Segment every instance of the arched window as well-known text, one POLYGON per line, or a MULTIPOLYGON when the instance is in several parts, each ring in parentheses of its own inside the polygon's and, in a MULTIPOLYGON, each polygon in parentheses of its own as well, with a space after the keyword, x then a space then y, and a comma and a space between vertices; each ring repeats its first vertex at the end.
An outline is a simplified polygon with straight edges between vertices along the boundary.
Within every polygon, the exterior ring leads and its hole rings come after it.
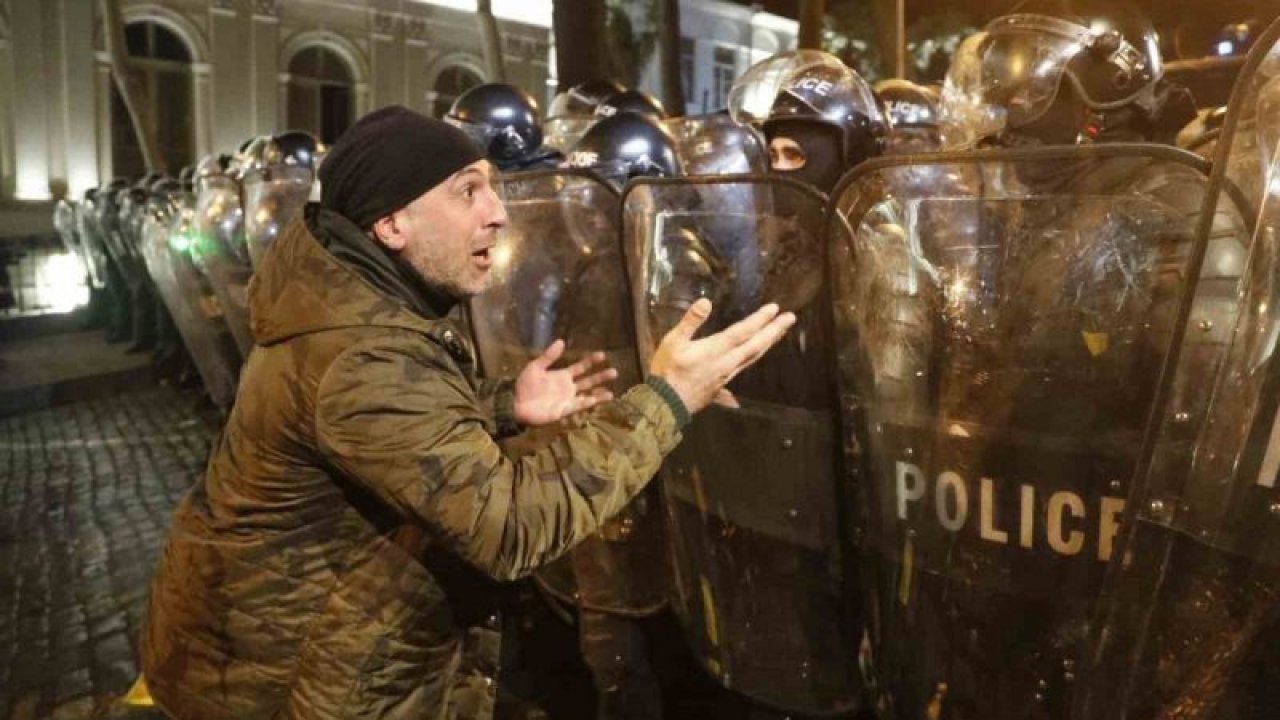
POLYGON ((301 129, 309 131, 326 144, 332 144, 354 121, 354 81, 348 64, 335 52, 322 46, 310 46, 296 53, 290 60, 288 68, 287 126, 292 129, 301 129))
POLYGON ((444 68, 437 77, 433 89, 433 116, 440 118, 444 117, 451 108, 454 101, 462 94, 468 90, 484 82, 481 76, 469 68, 459 65, 444 68))
MULTIPOLYGON (((194 130, 191 52, 179 36, 159 23, 147 21, 129 23, 125 29, 129 71, 138 82, 141 93, 137 110, 149 119, 156 133, 159 150, 169 171, 175 174, 179 168, 194 162, 194 130)), ((139 140, 121 96, 113 82, 111 105, 112 149, 114 174, 136 179, 146 173, 139 140)))

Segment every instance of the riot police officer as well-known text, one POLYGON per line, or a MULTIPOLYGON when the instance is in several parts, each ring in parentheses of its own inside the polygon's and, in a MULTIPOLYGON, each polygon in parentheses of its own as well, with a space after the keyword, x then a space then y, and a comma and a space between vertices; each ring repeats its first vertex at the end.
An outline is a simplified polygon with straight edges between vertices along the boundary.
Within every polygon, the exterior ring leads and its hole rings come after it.
POLYGON ((874 93, 881 103, 889 128, 885 150, 888 154, 906 154, 939 150, 942 144, 939 122, 940 95, 933 87, 920 85, 903 79, 891 78, 877 83, 874 87, 874 93))
POLYGON ((109 234, 115 227, 114 195, 127 182, 122 179, 114 179, 108 184, 86 191, 84 196, 82 225, 87 243, 98 260, 108 307, 105 338, 108 343, 124 342, 130 339, 133 324, 132 306, 126 272, 119 255, 116 242, 109 234))
POLYGON ((770 165, 774 172, 800 180, 828 194, 846 170, 881 153, 886 124, 871 88, 856 72, 828 54, 808 51, 784 77, 761 128, 769 144, 770 165))
POLYGON ((1194 104, 1184 89, 1165 81, 1158 40, 1149 20, 1128 6, 1094 0, 1030 0, 1017 6, 1013 14, 994 19, 983 32, 962 44, 953 59, 944 89, 944 130, 949 146, 978 145, 1004 146, 1084 144, 1100 142, 1141 141, 1171 143, 1176 134, 1194 115, 1194 104))
POLYGON ((455 101, 444 120, 468 132, 485 151, 488 158, 502 172, 548 168, 556 167, 562 159, 560 152, 543 144, 543 136, 539 121, 537 105, 532 96, 515 86, 507 83, 487 83, 468 90, 455 101))

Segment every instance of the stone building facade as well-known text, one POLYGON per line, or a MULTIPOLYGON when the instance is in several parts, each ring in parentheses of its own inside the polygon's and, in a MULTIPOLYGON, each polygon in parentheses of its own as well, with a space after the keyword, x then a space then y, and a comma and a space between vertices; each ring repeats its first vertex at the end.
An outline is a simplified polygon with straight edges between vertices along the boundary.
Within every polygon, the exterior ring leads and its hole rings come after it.
MULTIPOLYGON (((363 112, 396 102, 435 115, 467 87, 483 81, 485 74, 479 29, 470 0, 121 0, 130 54, 139 68, 170 173, 210 152, 231 152, 249 137, 295 127, 333 136, 363 112)), ((51 199, 68 192, 73 198, 113 177, 140 174, 141 162, 124 109, 114 90, 98 0, 0 0, 0 239, 51 233, 51 199)), ((715 108, 730 84, 753 60, 795 45, 796 24, 750 7, 714 0, 687 0, 681 5, 689 112, 715 108)), ((509 79, 545 101, 555 87, 550 0, 494 0, 509 79)), ((652 67, 643 74, 642 86, 652 85, 657 75, 652 67)))

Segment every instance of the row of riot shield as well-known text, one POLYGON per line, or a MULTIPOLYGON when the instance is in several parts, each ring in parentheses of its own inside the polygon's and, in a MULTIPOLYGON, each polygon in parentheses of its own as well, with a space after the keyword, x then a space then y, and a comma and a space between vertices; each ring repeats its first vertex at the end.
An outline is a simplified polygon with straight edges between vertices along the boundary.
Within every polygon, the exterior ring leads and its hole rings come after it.
POLYGON ((253 346, 248 304, 248 286, 254 270, 266 251, 289 224, 299 217, 313 191, 315 174, 312 166, 289 166, 278 160, 278 151, 270 137, 260 137, 251 142, 241 155, 231 160, 231 166, 215 157, 208 158, 197 167, 191 255, 196 267, 216 297, 227 325, 242 358, 246 358, 253 346))
MULTIPOLYGON (((664 599, 675 609, 693 654, 719 683, 781 713, 815 716, 858 714, 905 720, 1274 717, 1280 705, 1273 673, 1280 612, 1273 548, 1278 539, 1280 367, 1271 363, 1276 336, 1277 213, 1263 178, 1231 177, 1226 169, 1248 166, 1231 151, 1268 145, 1231 139, 1237 123, 1229 116, 1215 165, 1166 146, 1131 144, 884 157, 853 169, 829 199, 787 179, 744 175, 631 181, 619 198, 607 184, 579 171, 515 174, 498 180, 511 220, 496 249, 496 287, 468 307, 484 371, 511 375, 555 338, 567 338, 571 356, 606 349, 626 385, 639 380, 657 342, 696 298, 710 297, 715 308, 702 333, 723 329, 765 302, 776 302, 799 319, 784 341, 730 383, 728 395, 693 419, 650 490, 582 556, 564 561, 595 569, 542 576, 552 593, 579 606, 643 613, 664 599), (584 577, 611 577, 602 587, 582 587, 584 577)), ((1250 101, 1262 109, 1271 95, 1258 91, 1250 101)))
POLYGON ((150 332, 153 305, 160 313, 158 320, 169 318, 187 350, 213 402, 227 409, 234 398, 239 368, 253 346, 248 307, 248 286, 254 265, 287 224, 299 216, 313 189, 313 168, 286 164, 269 137, 250 145, 238 160, 244 166, 230 169, 226 158, 209 157, 197 169, 193 187, 151 176, 132 186, 120 179, 89 193, 81 203, 60 202, 55 209, 55 224, 68 249, 82 262, 92 287, 98 291, 123 284, 132 298, 123 298, 119 304, 132 307, 135 339, 150 332), (118 273, 120 282, 107 280, 118 273))
POLYGON ((141 251, 148 273, 171 317, 211 400, 220 408, 229 408, 234 398, 241 360, 229 332, 221 308, 208 283, 196 270, 191 251, 194 236, 195 194, 174 181, 165 184, 153 186, 141 223, 140 236, 141 251))

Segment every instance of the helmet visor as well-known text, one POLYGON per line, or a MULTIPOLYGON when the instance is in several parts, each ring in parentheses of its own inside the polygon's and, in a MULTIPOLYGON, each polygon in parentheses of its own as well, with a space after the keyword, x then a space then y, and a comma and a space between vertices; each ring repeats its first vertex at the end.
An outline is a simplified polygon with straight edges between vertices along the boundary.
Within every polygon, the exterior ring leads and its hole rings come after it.
MULTIPOLYGON (((1010 126, 1021 126, 1040 118, 1057 96, 1063 76, 1070 61, 1092 43, 1094 36, 1083 26, 1053 18, 1030 15, 1013 15, 996 20, 987 27, 986 40, 979 49, 979 71, 976 76, 979 86, 971 89, 971 94, 985 104, 1004 108, 1010 126)), ((972 72, 967 79, 975 80, 972 72)))
POLYGON ((487 155, 490 155, 491 144, 500 131, 496 128, 488 125, 463 121, 452 115, 446 115, 444 119, 447 123, 463 131, 478 148, 487 155))

